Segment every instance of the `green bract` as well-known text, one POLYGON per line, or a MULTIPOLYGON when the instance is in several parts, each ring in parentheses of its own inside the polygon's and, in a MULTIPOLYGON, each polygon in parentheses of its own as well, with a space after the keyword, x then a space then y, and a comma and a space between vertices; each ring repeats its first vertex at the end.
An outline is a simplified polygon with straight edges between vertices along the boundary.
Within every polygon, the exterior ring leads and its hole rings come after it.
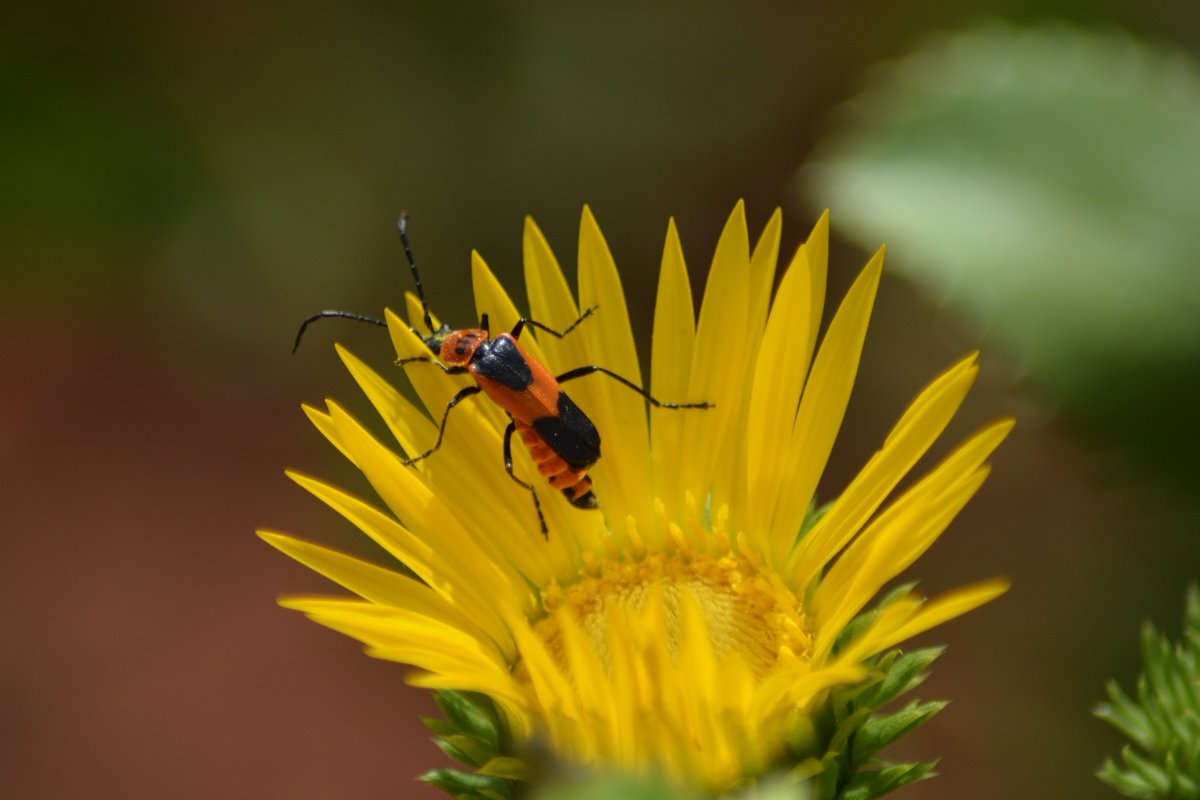
POLYGON ((1097 774, 1101 779, 1128 797, 1149 800, 1187 800, 1200 797, 1200 590, 1193 586, 1187 595, 1184 628, 1180 643, 1173 644, 1149 623, 1143 628, 1142 643, 1144 674, 1137 680, 1135 697, 1131 698, 1113 681, 1108 686, 1109 702, 1099 705, 1094 713, 1121 731, 1131 742, 1122 749, 1119 761, 1109 758, 1097 774))

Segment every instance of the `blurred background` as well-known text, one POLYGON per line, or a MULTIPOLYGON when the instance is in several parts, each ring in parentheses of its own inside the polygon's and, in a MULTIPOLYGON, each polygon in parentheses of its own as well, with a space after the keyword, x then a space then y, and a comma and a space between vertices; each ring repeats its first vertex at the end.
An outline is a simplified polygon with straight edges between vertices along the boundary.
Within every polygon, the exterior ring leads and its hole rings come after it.
POLYGON ((297 405, 334 395, 365 416, 365 404, 330 349, 335 337, 382 370, 391 358, 386 337, 372 327, 327 321, 295 356, 288 354, 298 321, 324 307, 377 315, 410 288, 393 221, 406 208, 428 295, 443 319, 470 320, 469 251, 476 247, 519 298, 522 217, 533 214, 572 275, 579 213, 590 203, 622 270, 634 320, 648 347, 656 272, 668 216, 675 215, 696 283, 733 202, 745 197, 752 229, 783 206, 785 251, 800 243, 823 208, 832 208, 831 298, 838 298, 870 251, 886 240, 890 259, 855 394, 822 494, 836 496, 924 382, 968 349, 984 348, 982 377, 943 447, 1001 413, 1019 418, 988 486, 913 573, 930 592, 1001 573, 1015 582, 1008 597, 927 637, 951 645, 921 696, 955 701, 895 756, 942 756, 941 777, 901 791, 905 798, 1113 797, 1091 774, 1120 741, 1089 713, 1110 676, 1129 686, 1137 673, 1137 630, 1146 617, 1174 632, 1200 555, 1200 422, 1200 82, 1200 15, 1189 1, 915 3, 604 4, 372 3, 42 4, 5 11, 0 34, 0 534, 0 600, 9 611, 0 674, 0 796, 50 798, 440 797, 412 777, 444 761, 417 720, 433 703, 403 683, 404 668, 363 657, 354 643, 274 606, 277 595, 332 588, 261 543, 252 531, 265 526, 368 553, 348 525, 283 478, 288 465, 358 487, 354 473, 305 421, 297 405))

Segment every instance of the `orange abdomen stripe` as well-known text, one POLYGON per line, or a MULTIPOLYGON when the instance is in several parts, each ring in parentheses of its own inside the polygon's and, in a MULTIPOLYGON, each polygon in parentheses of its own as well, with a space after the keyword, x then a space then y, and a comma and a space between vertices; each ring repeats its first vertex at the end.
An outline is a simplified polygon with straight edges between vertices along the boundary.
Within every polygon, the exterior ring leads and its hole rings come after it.
POLYGON ((587 469, 572 469, 561 456, 555 453, 536 431, 521 421, 515 420, 516 428, 529 451, 541 475, 547 478, 552 487, 562 491, 569 501, 574 502, 588 493, 591 487, 591 480, 587 476, 587 469))

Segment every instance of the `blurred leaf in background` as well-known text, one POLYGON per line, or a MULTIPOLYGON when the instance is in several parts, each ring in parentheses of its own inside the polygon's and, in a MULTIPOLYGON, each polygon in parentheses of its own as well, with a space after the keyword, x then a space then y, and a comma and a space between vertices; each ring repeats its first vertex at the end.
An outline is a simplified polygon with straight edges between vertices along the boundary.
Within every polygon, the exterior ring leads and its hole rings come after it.
POLYGON ((1194 412, 1200 377, 1200 70, 1190 58, 1117 33, 1096 34, 1065 26, 1020 29, 994 24, 935 39, 912 55, 881 70, 873 86, 850 103, 802 176, 804 192, 838 209, 840 219, 860 243, 886 240, 900 256, 892 262, 944 298, 968 309, 990 334, 1007 345, 1033 377, 1061 400, 1069 416, 1184 488, 1200 486, 1200 463, 1193 451, 1200 438, 1200 416, 1194 412))

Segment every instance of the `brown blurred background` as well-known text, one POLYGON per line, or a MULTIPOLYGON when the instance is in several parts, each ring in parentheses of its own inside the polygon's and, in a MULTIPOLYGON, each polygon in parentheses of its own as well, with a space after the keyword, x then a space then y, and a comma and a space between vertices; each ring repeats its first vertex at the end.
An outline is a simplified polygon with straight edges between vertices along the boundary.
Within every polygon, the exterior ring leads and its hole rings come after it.
MULTIPOLYGON (((824 204, 799 170, 837 134, 835 111, 875 80, 876 66, 987 18, 1021 29, 1056 19, 1192 54, 1200 42, 1200 21, 1191 2, 915 3, 618 4, 336 3, 44 5, 5 11, 0 40, 0 494, 0 596, 10 618, 0 673, 0 796, 18 798, 441 797, 411 779, 443 760, 416 717, 434 712, 427 695, 403 685, 404 668, 362 657, 355 644, 274 606, 277 595, 332 588, 258 541, 255 527, 278 529, 369 553, 348 526, 282 477, 290 465, 357 487, 354 474, 305 422, 297 403, 333 395, 360 411, 366 407, 329 347, 335 337, 384 370, 390 354, 378 330, 329 321, 294 358, 288 353, 297 322, 331 306, 376 315, 410 286, 392 223, 405 208, 430 299, 445 319, 469 319, 468 252, 476 247, 511 287, 519 287, 522 216, 534 215, 570 272, 581 204, 591 203, 622 269, 635 320, 645 338, 667 216, 676 216, 695 281, 701 281, 724 216, 743 197, 754 229, 782 204, 788 251, 803 239, 824 204)), ((909 398, 942 367, 983 341, 983 375, 952 433, 958 436, 1003 413, 1021 423, 997 457, 993 480, 914 573, 930 592, 1001 573, 1015 582, 1008 597, 927 637, 951 646, 922 695, 955 702, 896 756, 943 756, 940 778, 902 791, 906 798, 1104 797, 1110 793, 1090 775, 1119 740, 1089 714, 1110 675, 1129 685, 1137 671, 1137 626, 1147 616, 1175 631, 1184 587, 1198 566, 1194 428, 1145 431, 1146 420, 1190 417, 1198 371, 1191 350, 1145 381, 1169 387, 1176 403, 1134 394, 1119 412, 1128 429, 1077 411, 1094 407, 1022 366, 1032 361, 966 309, 894 271, 885 278, 856 393, 823 493, 832 497, 876 447, 909 398)), ((844 237, 833 248, 830 297, 838 297, 867 254, 844 237)))

